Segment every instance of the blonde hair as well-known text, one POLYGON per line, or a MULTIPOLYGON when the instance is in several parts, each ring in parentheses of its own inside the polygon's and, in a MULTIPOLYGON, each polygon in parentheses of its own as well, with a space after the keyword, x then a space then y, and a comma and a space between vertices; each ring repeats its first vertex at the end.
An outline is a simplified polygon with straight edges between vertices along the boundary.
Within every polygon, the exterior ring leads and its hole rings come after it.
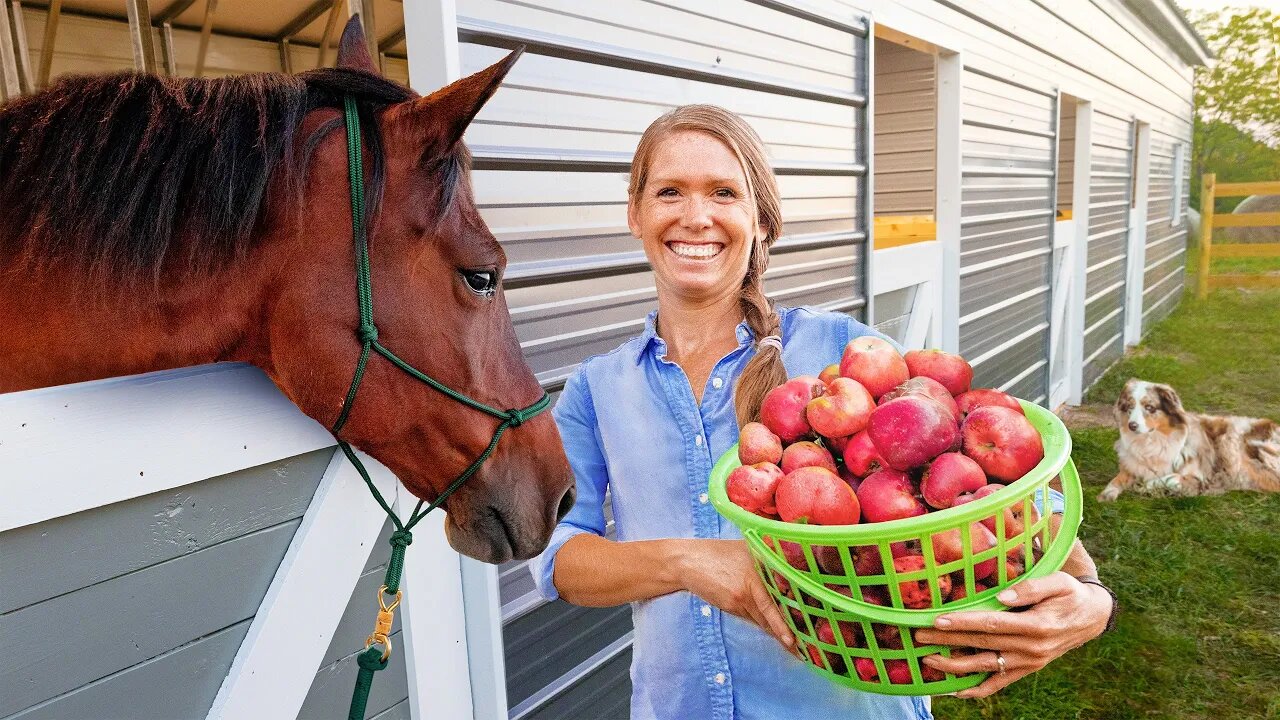
MULTIPOLYGON (((670 111, 653 122, 641 137, 632 162, 628 194, 633 205, 638 201, 647 181, 653 152, 662 140, 675 132, 692 131, 705 133, 723 142, 736 156, 744 171, 748 192, 755 202, 761 234, 753 238, 747 272, 741 286, 740 301, 745 318, 758 341, 768 335, 781 336, 780 321, 772 302, 763 293, 763 278, 768 265, 770 249, 781 233, 782 225, 779 190, 764 145, 755 131, 737 114, 713 105, 685 105, 670 111)), ((769 390, 786 381, 787 377, 780 350, 771 344, 757 344, 756 353, 744 369, 736 385, 734 399, 739 426, 758 419, 761 402, 769 390)))

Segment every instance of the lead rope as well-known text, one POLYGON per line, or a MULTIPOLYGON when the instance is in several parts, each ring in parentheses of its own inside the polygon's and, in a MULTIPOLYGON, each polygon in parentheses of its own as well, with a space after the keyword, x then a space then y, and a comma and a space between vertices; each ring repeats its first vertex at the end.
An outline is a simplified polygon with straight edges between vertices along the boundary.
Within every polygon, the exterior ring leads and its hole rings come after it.
POLYGON ((547 409, 551 398, 544 392, 540 400, 523 409, 499 410, 461 394, 427 376, 403 361, 378 342, 378 331, 374 322, 366 223, 360 121, 354 97, 345 96, 344 113, 346 123, 353 234, 356 257, 360 322, 357 332, 362 348, 352 383, 338 418, 331 431, 335 436, 346 423, 363 376, 372 349, 409 374, 457 401, 501 420, 487 448, 438 498, 423 509, 424 501, 420 499, 406 522, 401 521, 375 486, 369 474, 348 443, 338 439, 338 445, 357 470, 377 502, 396 528, 389 540, 392 550, 383 584, 378 592, 379 610, 373 633, 367 638, 365 650, 356 657, 359 670, 348 716, 349 720, 363 720, 374 673, 387 667, 392 649, 389 637, 396 609, 404 596, 400 587, 406 549, 412 542, 411 528, 430 512, 444 503, 492 454, 504 432, 511 427, 517 427, 547 409))

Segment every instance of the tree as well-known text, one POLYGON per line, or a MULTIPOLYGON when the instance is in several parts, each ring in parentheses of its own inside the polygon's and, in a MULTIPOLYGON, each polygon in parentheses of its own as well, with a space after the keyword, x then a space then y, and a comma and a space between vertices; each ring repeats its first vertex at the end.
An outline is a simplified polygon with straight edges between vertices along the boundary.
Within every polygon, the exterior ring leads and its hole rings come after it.
POLYGON ((1198 195, 1199 177, 1206 172, 1215 172, 1224 180, 1240 181, 1280 179, 1280 18, 1280 14, 1258 8, 1233 8, 1225 10, 1195 13, 1191 19, 1218 59, 1196 70, 1194 93, 1195 108, 1192 155, 1193 167, 1193 203, 1198 195))

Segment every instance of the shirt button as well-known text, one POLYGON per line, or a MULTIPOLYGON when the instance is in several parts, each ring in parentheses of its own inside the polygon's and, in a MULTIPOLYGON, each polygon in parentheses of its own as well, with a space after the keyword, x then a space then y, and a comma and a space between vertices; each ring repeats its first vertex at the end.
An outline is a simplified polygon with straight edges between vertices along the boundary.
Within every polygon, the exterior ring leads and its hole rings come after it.
POLYGON ((710 498, 707 493, 700 494, 698 499, 701 504, 706 504, 710 498))
POLYGON ((702 435, 698 435, 695 439, 695 444, 700 447, 704 444, 704 440, 702 435))
POLYGON ((719 377, 715 377, 712 381, 712 385, 714 389, 719 389, 724 385, 723 380, 719 377))
POLYGON ((722 685, 726 682, 726 675, 722 672, 717 674, 713 677, 716 683, 722 685))
POLYGON ((701 608, 701 614, 705 617, 710 617, 712 614, 712 608, 708 605, 703 605, 701 608))

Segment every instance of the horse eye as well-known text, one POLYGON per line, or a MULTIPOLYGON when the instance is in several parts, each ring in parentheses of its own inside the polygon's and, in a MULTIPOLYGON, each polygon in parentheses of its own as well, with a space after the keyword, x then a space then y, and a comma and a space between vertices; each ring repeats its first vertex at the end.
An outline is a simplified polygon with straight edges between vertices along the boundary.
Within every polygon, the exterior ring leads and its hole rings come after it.
POLYGON ((479 295, 486 296, 490 296, 496 291, 497 279, 496 271, 491 270, 462 270, 461 275, 471 291, 479 295))

